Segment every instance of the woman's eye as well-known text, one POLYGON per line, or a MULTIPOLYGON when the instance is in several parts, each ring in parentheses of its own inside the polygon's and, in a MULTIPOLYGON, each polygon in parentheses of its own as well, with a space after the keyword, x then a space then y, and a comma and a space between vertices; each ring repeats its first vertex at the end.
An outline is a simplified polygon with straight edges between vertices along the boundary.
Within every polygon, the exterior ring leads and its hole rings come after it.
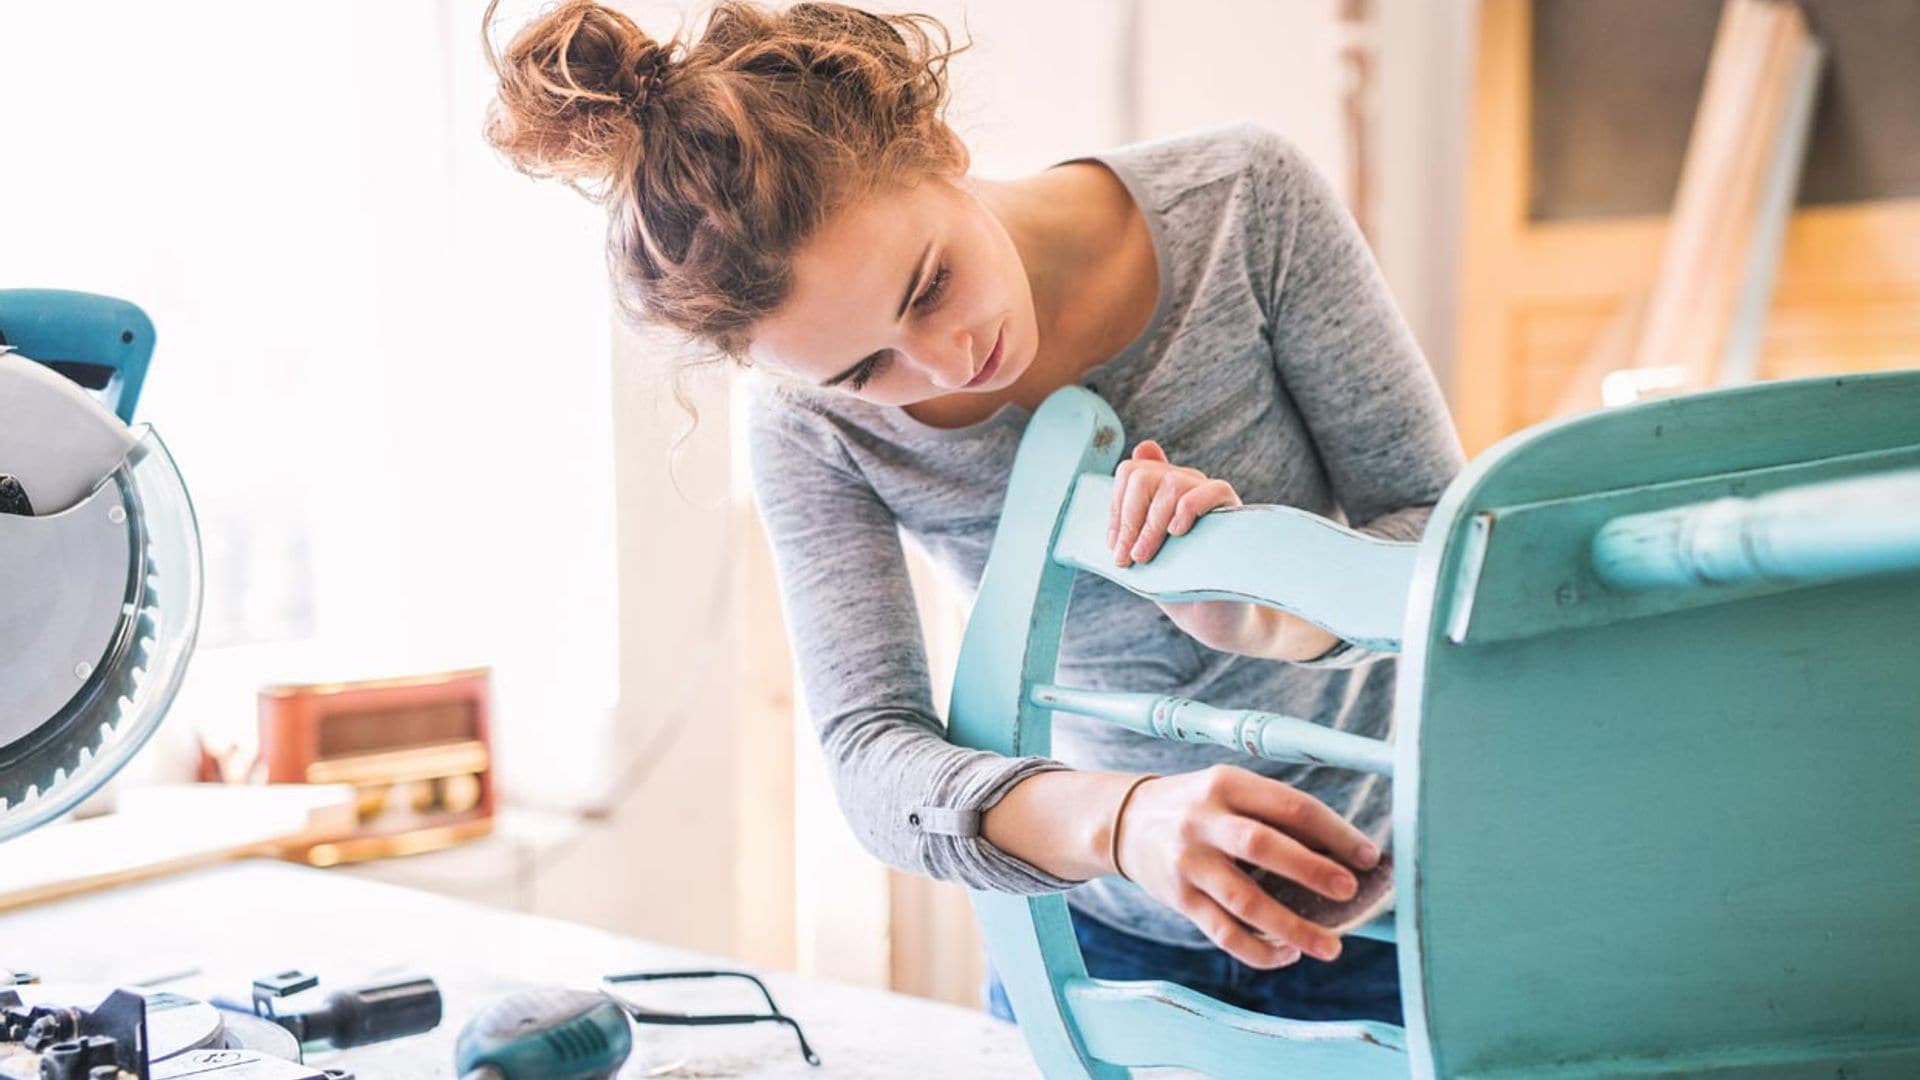
MULTIPOLYGON (((892 358, 892 351, 874 353, 840 384, 855 393, 865 388, 872 380, 885 371, 892 358)), ((942 263, 913 302, 914 310, 924 313, 934 309, 944 295, 951 277, 949 268, 942 263)))
POLYGON ((884 370, 891 356, 891 352, 876 354, 870 357, 857 368, 853 375, 847 379, 846 384, 850 390, 857 392, 864 388, 874 377, 884 370))
POLYGON ((942 264, 915 302, 916 311, 928 311, 936 307, 947 286, 950 276, 949 268, 942 264))

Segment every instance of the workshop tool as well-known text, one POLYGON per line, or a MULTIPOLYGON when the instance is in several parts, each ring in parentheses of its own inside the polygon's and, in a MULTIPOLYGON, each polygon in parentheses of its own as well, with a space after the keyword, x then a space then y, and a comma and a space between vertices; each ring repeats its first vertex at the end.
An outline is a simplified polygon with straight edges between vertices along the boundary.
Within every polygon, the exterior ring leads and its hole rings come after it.
POLYGON ((469 1020, 457 1038, 454 1069, 461 1080, 603 1080, 616 1074, 633 1048, 631 1032, 623 1007, 605 993, 559 988, 543 988, 511 994, 488 1005, 469 1020))
MULTIPOLYGON (((113 777, 153 736, 178 691, 199 625, 202 595, 200 542, 187 490, 161 438, 148 425, 131 426, 156 336, 141 309, 123 300, 59 290, 0 290, 0 843, 67 813, 113 777)), ((352 1080, 349 1072, 302 1066, 292 1036, 276 1026, 172 993, 40 985, 10 974, 0 990, 0 1080, 352 1080)))
POLYGON ((1148 736, 1232 747, 1258 756, 1393 778, 1394 911, 1362 931, 1398 943, 1404 1023, 1289 1020, 1241 1010, 1170 982, 1089 978, 1062 895, 972 894, 989 950, 1035 1058, 1051 1080, 1117 1080, 1145 1067, 1185 1066, 1218 1078, 1645 1077, 1920 1077, 1920 712, 1920 663, 1920 370, 1758 384, 1587 414, 1523 431, 1478 458, 1447 488, 1418 543, 1389 543, 1293 508, 1252 506, 1208 514, 1148 563, 1117 569, 1104 538, 1116 462, 1128 444, 1114 410, 1077 386, 1051 395, 1026 429, 961 650, 949 718, 954 743, 1009 755, 1047 755, 1055 710, 1113 723, 1148 736), (1251 600, 1305 616, 1347 640, 1400 655, 1391 740, 1335 731, 1301 718, 1177 699, 1053 685, 1070 589, 1082 571, 1156 600, 1251 600))
POLYGON ((179 687, 200 619, 202 558, 194 515, 184 484, 159 434, 146 425, 129 427, 154 341, 153 326, 137 306, 110 298, 50 290, 0 290, 0 842, 72 809, 111 777, 151 738, 179 687))
POLYGON ((158 989, 121 989, 103 993, 95 986, 18 984, 0 988, 0 1080, 355 1080, 350 1070, 302 1065, 298 1042, 286 1029, 248 1014, 218 1008, 203 1000, 158 989))
POLYGON ((295 970, 253 981, 252 1004, 253 1014, 280 1026, 296 1038, 303 1049, 340 1049, 388 1040, 433 1030, 442 1020, 442 996, 431 978, 415 977, 380 982, 332 992, 319 1007, 283 1011, 280 1000, 318 986, 318 977, 295 970))

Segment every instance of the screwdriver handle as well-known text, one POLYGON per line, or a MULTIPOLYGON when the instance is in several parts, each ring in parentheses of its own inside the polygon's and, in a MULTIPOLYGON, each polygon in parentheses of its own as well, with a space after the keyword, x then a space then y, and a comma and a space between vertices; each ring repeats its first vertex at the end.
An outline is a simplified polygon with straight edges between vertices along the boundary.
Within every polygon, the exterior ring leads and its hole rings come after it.
POLYGON ((437 1026, 442 1018, 442 998, 435 982, 431 978, 416 978, 370 985, 331 993, 324 1007, 305 1016, 305 1030, 300 1032, 303 1042, 325 1041, 343 1049, 426 1032, 437 1026))

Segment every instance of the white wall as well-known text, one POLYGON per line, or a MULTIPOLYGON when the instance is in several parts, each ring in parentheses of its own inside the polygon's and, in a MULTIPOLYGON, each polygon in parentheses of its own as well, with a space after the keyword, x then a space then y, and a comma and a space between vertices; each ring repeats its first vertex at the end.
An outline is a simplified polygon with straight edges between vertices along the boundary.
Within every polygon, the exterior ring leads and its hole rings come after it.
POLYGON ((0 281, 123 295, 151 313, 159 341, 139 413, 169 440, 195 500, 206 553, 207 617, 183 693, 141 769, 186 779, 199 730, 248 737, 263 682, 384 676, 490 663, 496 670, 499 765, 507 789, 522 799, 566 806, 604 783, 571 747, 605 740, 616 686, 611 412, 607 405, 605 295, 594 213, 563 190, 538 188, 502 168, 479 138, 480 112, 493 89, 481 81, 477 26, 484 0, 267 5, 225 0, 162 4, 106 0, 91 4, 16 3, 0 6, 0 92, 11 155, 0 171, 0 281))
POLYGON ((1470 103, 1476 0, 1379 0, 1377 24, 1378 86, 1377 121, 1380 186, 1378 256, 1401 307, 1450 395, 1457 328, 1457 283, 1470 103))
POLYGON ((1153 138, 1226 123, 1250 121, 1291 139, 1337 185, 1349 157, 1339 111, 1341 75, 1337 54, 1340 39, 1335 0, 1259 3, 1246 0, 1141 0, 1138 67, 1141 137, 1153 138))

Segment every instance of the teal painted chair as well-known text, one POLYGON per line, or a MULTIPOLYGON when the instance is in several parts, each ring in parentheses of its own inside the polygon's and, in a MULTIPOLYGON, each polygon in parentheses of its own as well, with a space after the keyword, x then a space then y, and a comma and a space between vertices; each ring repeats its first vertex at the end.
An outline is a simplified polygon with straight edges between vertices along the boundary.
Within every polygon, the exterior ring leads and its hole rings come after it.
POLYGON ((1543 1077, 1909 1078, 1920 1076, 1920 371, 1749 386, 1586 415, 1529 429, 1485 453, 1448 489, 1419 544, 1384 544, 1286 507, 1254 507, 1211 514, 1146 565, 1116 570, 1103 548, 1111 473, 1129 442, 1106 404, 1078 388, 1056 393, 1031 420, 963 646, 949 718, 954 742, 1009 754, 1047 754, 1054 707, 1154 733, 1388 774, 1395 778, 1395 912, 1376 933, 1399 941, 1406 1025, 1281 1020, 1243 1011, 1166 982, 1118 983, 1087 978, 1061 896, 974 895, 976 914, 1034 1055, 1049 1078, 1128 1076, 1133 1068, 1176 1065, 1221 1077, 1543 1077), (1376 743, 1290 718, 1052 685, 1070 581, 1091 571, 1149 597, 1255 597, 1400 658, 1395 742, 1376 743))

